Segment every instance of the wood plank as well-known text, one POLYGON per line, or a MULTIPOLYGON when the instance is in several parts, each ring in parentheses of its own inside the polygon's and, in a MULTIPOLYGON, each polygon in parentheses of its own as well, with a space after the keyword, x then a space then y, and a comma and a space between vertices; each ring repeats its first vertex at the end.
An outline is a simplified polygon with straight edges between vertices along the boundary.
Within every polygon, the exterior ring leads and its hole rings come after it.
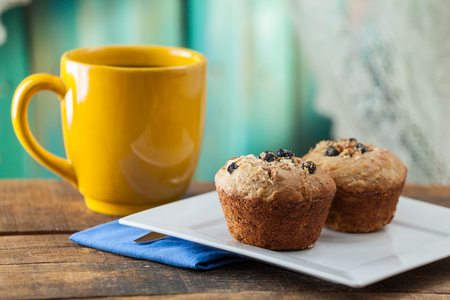
MULTIPOLYGON (((310 300, 337 300, 360 299, 375 299, 379 300, 396 299, 421 300, 441 300, 448 299, 448 295, 430 294, 419 294, 397 293, 379 293, 375 294, 369 293, 347 292, 340 293, 320 292, 294 292, 272 291, 266 291, 262 292, 258 291, 241 291, 243 292, 221 293, 223 292, 209 293, 200 293, 177 295, 170 295, 170 299, 177 300, 192 300, 215 299, 220 300, 224 299, 239 300, 249 300, 272 299, 289 300, 293 299, 310 300)), ((117 297, 95 298, 96 300, 100 299, 117 300, 131 299, 135 300, 150 299, 150 296, 139 296, 135 297, 117 297)), ((161 295, 159 296, 151 296, 151 299, 167 299, 168 295, 161 295)))
MULTIPOLYGON (((0 180, 0 235, 10 234, 18 234, 52 232, 60 233, 69 232, 74 232, 94 226, 99 224, 118 219, 118 216, 110 216, 99 214, 88 209, 85 204, 82 195, 71 185, 65 181, 55 180, 0 180)), ((210 183, 194 183, 188 189, 183 198, 214 190, 214 184, 210 183)))
MULTIPOLYGON (((198 271, 173 267, 157 263, 129 258, 77 245, 68 240, 70 233, 63 233, 77 227, 89 225, 97 221, 104 221, 105 216, 89 212, 85 207, 81 195, 66 182, 51 180, 1 180, 0 188, 0 233, 15 226, 18 231, 0 234, 0 298, 16 299, 57 298, 85 298, 126 299, 130 297, 146 295, 155 295, 159 298, 170 296, 176 299, 210 299, 224 296, 224 299, 259 299, 263 298, 298 299, 330 299, 365 298, 390 299, 403 296, 413 299, 442 299, 450 295, 450 257, 385 280, 362 289, 352 289, 279 268, 252 261, 228 266, 208 271, 198 271), (47 215, 57 205, 61 206, 53 217, 58 220, 53 223, 47 215), (60 218, 56 215, 63 215, 71 211, 73 220, 68 220, 69 214, 60 218), (42 226, 43 221, 49 222, 51 226, 42 226), (28 222, 24 219, 35 216, 28 222)), ((410 186, 405 188, 405 192, 418 196, 431 196, 449 201, 450 188, 443 188, 438 191, 428 186, 410 186), (425 192, 431 188, 431 192, 425 192)), ((215 189, 213 183, 192 183, 187 195, 209 191, 215 189)))
POLYGON ((30 181, 12 180, 12 181, 0 181, 0 234, 4 235, 8 234, 50 232, 74 232, 116 219, 117 217, 108 216, 96 213, 86 208, 83 198, 77 190, 68 183, 63 181, 49 180, 40 180, 30 181))
POLYGON ((410 183, 405 185, 402 195, 408 197, 425 201, 431 203, 443 206, 450 208, 450 186, 446 185, 435 185, 413 184, 410 183))
POLYGON ((108 261, 113 261, 117 262, 129 260, 129 258, 103 251, 81 246, 69 240, 70 234, 45 234, 43 235, 24 235, 0 236, 0 266, 9 265, 37 264, 52 263, 91 263, 93 262, 100 263, 108 261))
POLYGON ((165 265, 150 264, 137 261, 125 261, 121 262, 108 262, 92 264, 81 263, 29 264, 6 266, 0 266, 0 297, 3 299, 7 297, 11 299, 23 299, 44 298, 53 299, 118 295, 140 295, 148 293, 154 294, 183 293, 187 292, 184 282, 175 272, 167 272, 165 265))
MULTIPOLYGON (((0 228, 1 234, 56 232, 74 232, 116 219, 119 217, 103 215, 93 212, 86 208, 83 198, 78 191, 65 181, 51 180, 0 180, 0 187, 0 228)), ((450 187, 442 187, 438 188, 426 186, 414 186, 406 185, 404 194, 411 197, 450 207, 450 187)), ((214 184, 209 182, 197 183, 192 184, 184 197, 192 196, 201 193, 214 190, 214 184)))
MULTIPOLYGON (((278 291, 285 293, 299 293, 321 291, 328 293, 375 293, 380 294, 389 293, 450 294, 450 258, 416 269, 362 289, 352 289, 268 265, 252 261, 232 265, 209 271, 198 271, 172 267, 147 261, 125 258, 107 253, 100 255, 97 250, 78 246, 67 246, 68 252, 61 254, 57 248, 64 242, 59 241, 54 248, 49 242, 46 251, 41 249, 40 254, 48 253, 46 262, 40 255, 34 263, 30 254, 30 260, 17 264, 0 265, 0 298, 21 299, 44 298, 104 297, 109 296, 156 295, 161 294, 168 295, 186 293, 208 294, 225 293, 237 293, 245 291, 260 293, 278 291), (66 262, 55 256, 62 255, 66 257, 66 262), (79 257, 86 259, 81 262, 79 257)), ((41 238, 37 237, 34 243, 41 238)), ((36 250, 30 253, 36 254, 36 250)))
MULTIPOLYGON (((349 289, 345 287, 267 265, 253 262, 234 265, 210 271, 197 271, 175 268, 156 263, 132 259, 125 259, 116 255, 105 253, 106 258, 98 254, 97 250, 76 246, 70 250, 86 259, 82 262, 74 255, 66 255, 68 261, 64 262, 52 255, 52 247, 47 248, 48 262, 40 261, 0 266, 0 276, 4 276, 0 282, 0 291, 18 290, 17 298, 27 298, 31 295, 53 297, 75 297, 117 295, 129 295, 169 293, 189 293, 252 291, 269 291, 273 290, 290 291, 313 291, 318 289, 325 291, 346 291, 351 290, 356 292, 436 293, 449 294, 450 259, 446 259, 392 278, 363 289, 357 290, 349 289), (64 286, 64 294, 59 291, 50 294, 51 286, 64 286), (115 286, 115 292, 105 288, 115 286), (33 286, 32 290, 27 291, 25 286, 33 286), (78 288, 83 284, 83 292, 78 288)), ((6 296, 0 292, 0 297, 6 296)))
MULTIPOLYGON (((172 267, 157 263, 129 258, 78 245, 68 240, 69 234, 48 234, 44 235, 16 236, 4 236, 0 238, 0 291, 21 289, 21 285, 46 286, 60 285, 65 287, 66 296, 79 297, 98 295, 97 279, 108 286, 113 286, 120 282, 130 287, 121 291, 119 295, 130 295, 168 293, 202 293, 209 292, 268 291, 276 290, 287 291, 342 291, 386 293, 390 292, 403 293, 409 292, 420 293, 435 293, 450 294, 450 257, 439 261, 385 280, 362 289, 352 289, 279 268, 251 261, 208 271, 197 271, 172 267), (78 284, 89 279, 94 281, 84 288, 92 291, 80 293, 78 284), (76 277, 76 280, 67 281, 67 276, 76 277), (153 278, 156 273, 161 273, 161 276, 153 278), (167 290, 159 287, 167 284, 167 290), (165 282, 169 277, 173 282, 165 282), (147 286, 151 279, 152 287, 147 286)), ((38 293, 41 289, 20 292, 17 298, 26 298, 30 296, 28 292, 38 293)), ((60 298, 64 295, 56 293, 52 297, 60 298)), ((48 289, 42 288, 43 293, 48 289)), ((0 293, 0 298, 5 295, 0 293)))

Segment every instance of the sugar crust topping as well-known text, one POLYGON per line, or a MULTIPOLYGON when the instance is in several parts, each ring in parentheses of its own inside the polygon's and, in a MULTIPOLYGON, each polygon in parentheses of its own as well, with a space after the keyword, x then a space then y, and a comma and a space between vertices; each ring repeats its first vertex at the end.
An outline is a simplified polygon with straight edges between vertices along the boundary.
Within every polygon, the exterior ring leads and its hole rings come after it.
POLYGON ((233 158, 228 161, 217 173, 215 177, 216 187, 221 189, 227 194, 253 198, 257 197, 270 201, 282 195, 285 197, 292 197, 301 200, 324 197, 328 196, 335 189, 335 185, 331 177, 318 168, 311 162, 308 163, 300 158, 294 156, 288 157, 272 157, 273 152, 267 151, 257 156, 252 154, 233 158))
POLYGON ((386 149, 382 149, 372 145, 360 143, 354 139, 344 139, 336 141, 322 141, 316 144, 315 148, 311 148, 308 154, 304 155, 303 159, 311 160, 329 173, 335 181, 337 187, 349 192, 355 192, 360 193, 369 191, 378 192, 382 192, 389 189, 394 188, 406 180, 407 169, 400 160, 400 159, 386 149), (336 155, 326 155, 330 146, 336 148, 339 153, 336 155), (356 147, 361 144, 364 148, 356 147))

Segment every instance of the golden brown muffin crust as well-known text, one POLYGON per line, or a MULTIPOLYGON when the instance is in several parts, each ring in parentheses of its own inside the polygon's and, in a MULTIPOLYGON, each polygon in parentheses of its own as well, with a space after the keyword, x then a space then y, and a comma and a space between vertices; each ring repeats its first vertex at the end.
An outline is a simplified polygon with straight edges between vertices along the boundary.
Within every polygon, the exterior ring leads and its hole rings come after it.
POLYGON ((380 229, 391 222, 395 215, 397 203, 403 188, 403 184, 393 189, 380 193, 368 193, 361 197, 361 194, 349 193, 342 190, 337 191, 331 206, 325 225, 332 229, 344 232, 358 232, 360 233, 376 231, 380 229))
POLYGON ((332 194, 334 195, 336 187, 331 177, 318 166, 311 175, 308 168, 305 168, 304 161, 297 157, 287 158, 278 158, 271 163, 253 155, 248 155, 230 159, 216 174, 215 179, 216 186, 221 188, 227 195, 238 195, 247 199, 258 198, 267 201, 271 201, 277 197, 292 198, 297 199, 297 201, 310 200, 314 198, 325 198, 332 194), (230 173, 228 169, 231 164, 239 166, 230 173))
POLYGON ((353 139, 350 140, 345 138, 337 141, 322 141, 316 144, 315 148, 310 150, 309 153, 303 156, 303 160, 311 160, 328 172, 334 178, 337 188, 348 192, 359 193, 371 191, 383 192, 395 188, 404 182, 406 178, 407 169, 400 160, 395 155, 388 151, 369 144, 363 144, 353 139), (333 147, 338 151, 338 155, 334 156, 327 156, 327 150, 332 148, 328 147, 333 147))
POLYGON ((258 157, 250 155, 230 159, 217 173, 215 177, 216 187, 229 231, 236 240, 252 245, 274 250, 297 250, 312 247, 317 240, 327 217, 336 189, 333 179, 319 167, 309 161, 303 161, 299 158, 294 156, 280 157, 268 152, 263 152, 258 157))
POLYGON ((246 199, 226 194, 222 189, 218 188, 219 197, 230 234, 237 240, 244 243, 273 250, 295 250, 308 248, 312 247, 319 237, 328 214, 333 197, 332 195, 324 199, 315 199, 315 201, 298 201, 298 199, 292 198, 288 199, 275 197, 274 201, 266 201, 259 198, 246 199))

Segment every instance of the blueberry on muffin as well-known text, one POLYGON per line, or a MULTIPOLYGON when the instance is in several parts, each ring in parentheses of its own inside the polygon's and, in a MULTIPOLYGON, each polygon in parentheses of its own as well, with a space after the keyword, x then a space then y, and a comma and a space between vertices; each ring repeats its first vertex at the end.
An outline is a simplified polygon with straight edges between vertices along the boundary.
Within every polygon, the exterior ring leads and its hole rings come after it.
POLYGON ((215 174, 215 183, 228 228, 232 236, 240 242, 264 248, 275 250, 297 250, 312 247, 318 239, 329 211, 336 189, 334 179, 311 161, 304 161, 296 156, 290 151, 280 148, 277 152, 265 151, 258 156, 250 155, 232 158, 215 174))
POLYGON ((306 160, 311 160, 331 175, 337 185, 337 191, 325 224, 329 228, 345 232, 370 232, 379 230, 389 223, 393 219, 398 201, 407 176, 407 169, 396 156, 387 150, 368 144, 362 143, 353 138, 349 139, 344 138, 336 141, 321 141, 302 158, 306 160))

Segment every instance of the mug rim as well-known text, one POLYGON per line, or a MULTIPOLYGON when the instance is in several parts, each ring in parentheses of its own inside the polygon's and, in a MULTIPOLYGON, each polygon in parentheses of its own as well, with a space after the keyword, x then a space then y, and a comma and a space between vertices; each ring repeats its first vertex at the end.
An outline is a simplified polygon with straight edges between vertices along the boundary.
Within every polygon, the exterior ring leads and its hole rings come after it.
POLYGON ((122 70, 145 71, 169 70, 190 68, 198 65, 205 64, 207 61, 206 57, 202 54, 194 50, 182 47, 154 45, 103 45, 101 46, 97 46, 78 48, 67 51, 61 56, 61 62, 68 61, 78 64, 113 70, 122 70), (109 50, 107 49, 124 50, 128 50, 132 49, 141 50, 148 50, 153 49, 162 50, 166 50, 170 55, 182 57, 193 60, 193 62, 179 65, 157 66, 140 67, 138 68, 130 66, 120 66, 97 63, 92 63, 80 60, 75 57, 77 55, 81 55, 85 53, 109 50))

